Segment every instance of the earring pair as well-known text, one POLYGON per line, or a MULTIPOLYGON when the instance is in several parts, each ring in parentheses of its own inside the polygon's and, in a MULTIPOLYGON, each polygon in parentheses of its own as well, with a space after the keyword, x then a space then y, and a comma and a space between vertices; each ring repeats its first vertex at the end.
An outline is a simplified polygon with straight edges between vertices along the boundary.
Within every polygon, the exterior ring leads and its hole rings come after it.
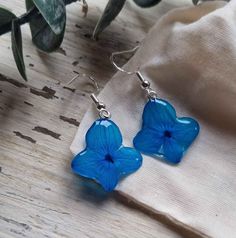
MULTIPOLYGON (((129 75, 136 75, 140 81, 141 87, 146 93, 148 100, 144 108, 142 119, 142 127, 133 140, 134 148, 126 147, 122 146, 122 136, 118 127, 111 119, 111 114, 106 108, 105 104, 100 101, 95 94, 90 95, 99 113, 99 117, 88 130, 86 136, 86 149, 76 155, 71 164, 72 169, 75 173, 88 178, 93 179, 99 183, 107 191, 112 191, 116 186, 121 177, 134 172, 140 168, 142 164, 142 158, 141 153, 160 158, 169 163, 176 164, 180 162, 186 151, 198 135, 200 127, 197 121, 188 117, 177 118, 175 108, 166 101, 158 98, 156 91, 152 89, 149 81, 145 79, 139 70, 135 71, 127 71, 117 65, 114 60, 115 56, 136 51, 138 46, 131 50, 113 53, 111 56, 111 62, 118 70, 129 75)), ((92 80, 98 91, 98 86, 95 80, 89 76, 90 80, 92 80)))

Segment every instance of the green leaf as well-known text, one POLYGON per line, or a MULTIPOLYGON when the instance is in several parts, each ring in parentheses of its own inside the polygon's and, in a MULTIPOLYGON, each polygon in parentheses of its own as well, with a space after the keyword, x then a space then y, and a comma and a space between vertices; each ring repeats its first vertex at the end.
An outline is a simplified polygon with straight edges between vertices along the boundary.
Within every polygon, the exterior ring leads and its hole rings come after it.
POLYGON ((22 44, 22 40, 21 29, 19 24, 18 19, 13 19, 12 22, 12 30, 11 34, 12 46, 12 50, 15 61, 18 69, 22 77, 26 80, 27 80, 27 78, 25 70, 25 66, 23 56, 22 44))
POLYGON ((116 17, 119 14, 123 7, 126 1, 127 0, 109 0, 109 1, 103 13, 96 26, 93 34, 93 38, 96 39, 97 39, 99 35, 106 27, 110 25, 110 24, 116 17))
POLYGON ((10 11, 0 6, 0 27, 10 22, 17 17, 10 11))
POLYGON ((196 5, 198 4, 199 0, 192 0, 193 4, 196 5))
POLYGON ((161 0, 134 0, 135 3, 139 6, 144 8, 151 7, 161 2, 161 0))
MULTIPOLYGON (((29 22, 32 36, 32 40, 35 45, 41 50, 46 52, 50 52, 54 51, 59 48, 63 40, 64 36, 66 22, 64 21, 63 29, 60 34, 56 34, 49 25, 42 15, 40 15, 36 18, 34 18, 29 22)), ((26 0, 26 6, 27 10, 31 10, 30 9, 35 6, 33 0, 26 0)))
POLYGON ((65 4, 63 0, 32 0, 42 15, 45 20, 51 28, 55 34, 60 35, 64 30, 65 23, 66 21, 66 13, 65 4))

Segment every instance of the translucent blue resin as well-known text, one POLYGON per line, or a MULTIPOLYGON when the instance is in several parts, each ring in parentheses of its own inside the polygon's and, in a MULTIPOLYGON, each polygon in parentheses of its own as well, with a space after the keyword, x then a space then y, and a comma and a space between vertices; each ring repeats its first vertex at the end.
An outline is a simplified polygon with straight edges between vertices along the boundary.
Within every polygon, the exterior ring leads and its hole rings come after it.
POLYGON ((172 105, 165 101, 160 99, 150 99, 144 108, 143 117, 143 123, 141 131, 136 135, 133 142, 135 148, 143 153, 150 155, 155 157, 156 156, 164 158, 168 162, 176 164, 180 162, 184 154, 189 147, 198 135, 199 131, 199 125, 197 121, 191 118, 186 117, 178 118, 176 116, 176 112, 172 105))
POLYGON ((120 177, 134 172, 139 169, 142 163, 142 157, 140 153, 133 148, 125 147, 122 144, 122 136, 120 131, 117 125, 113 121, 106 119, 100 119, 95 121, 88 131, 86 135, 86 149, 79 153, 73 160, 71 165, 72 169, 75 173, 88 178, 96 180, 107 191, 112 191, 116 186, 120 177))

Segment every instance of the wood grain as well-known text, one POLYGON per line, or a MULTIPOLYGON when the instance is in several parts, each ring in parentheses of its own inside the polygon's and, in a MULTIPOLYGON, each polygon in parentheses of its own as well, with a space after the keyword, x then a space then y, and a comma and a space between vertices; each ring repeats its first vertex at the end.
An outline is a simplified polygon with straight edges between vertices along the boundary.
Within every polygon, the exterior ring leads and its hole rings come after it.
MULTIPOLYGON (((0 38, 0 179, 1 188, 0 193, 0 237, 26 237, 30 238, 47 237, 65 237, 70 238, 85 237, 181 237, 180 235, 140 211, 125 206, 117 200, 116 196, 103 193, 95 184, 72 174, 70 168, 71 155, 69 148, 71 142, 84 113, 90 104, 89 95, 93 89, 92 85, 87 80, 80 77, 78 81, 69 86, 65 84, 74 76, 75 72, 91 74, 99 79, 99 83, 103 87, 114 72, 109 61, 109 55, 114 51, 131 48, 139 42, 160 16, 172 8, 182 5, 184 1, 165 1, 155 8, 143 10, 128 2, 121 14, 117 19, 101 36, 99 41, 94 41, 90 38, 94 27, 106 3, 105 0, 98 1, 88 1, 89 7, 88 17, 84 19, 79 2, 67 7, 68 15, 66 33, 62 46, 57 52, 48 55, 36 50, 31 41, 29 28, 26 24, 22 29, 25 60, 29 82, 25 83, 18 74, 12 55, 10 45, 10 34, 5 35, 0 38)), ((25 12, 24 1, 14 0, 10 1, 0 0, 0 4, 12 9, 18 15, 25 12)))

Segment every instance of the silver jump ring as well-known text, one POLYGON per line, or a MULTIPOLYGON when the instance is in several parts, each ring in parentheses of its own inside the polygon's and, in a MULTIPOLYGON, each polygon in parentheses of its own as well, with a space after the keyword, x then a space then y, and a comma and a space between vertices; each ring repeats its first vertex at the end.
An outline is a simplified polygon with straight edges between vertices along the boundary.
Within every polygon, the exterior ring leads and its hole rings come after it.
POLYGON ((111 113, 105 109, 101 109, 100 111, 99 109, 99 114, 100 118, 107 119, 109 119, 111 117, 111 113))
POLYGON ((153 89, 149 88, 147 89, 146 89, 148 96, 150 99, 156 99, 157 98, 157 94, 153 89))

